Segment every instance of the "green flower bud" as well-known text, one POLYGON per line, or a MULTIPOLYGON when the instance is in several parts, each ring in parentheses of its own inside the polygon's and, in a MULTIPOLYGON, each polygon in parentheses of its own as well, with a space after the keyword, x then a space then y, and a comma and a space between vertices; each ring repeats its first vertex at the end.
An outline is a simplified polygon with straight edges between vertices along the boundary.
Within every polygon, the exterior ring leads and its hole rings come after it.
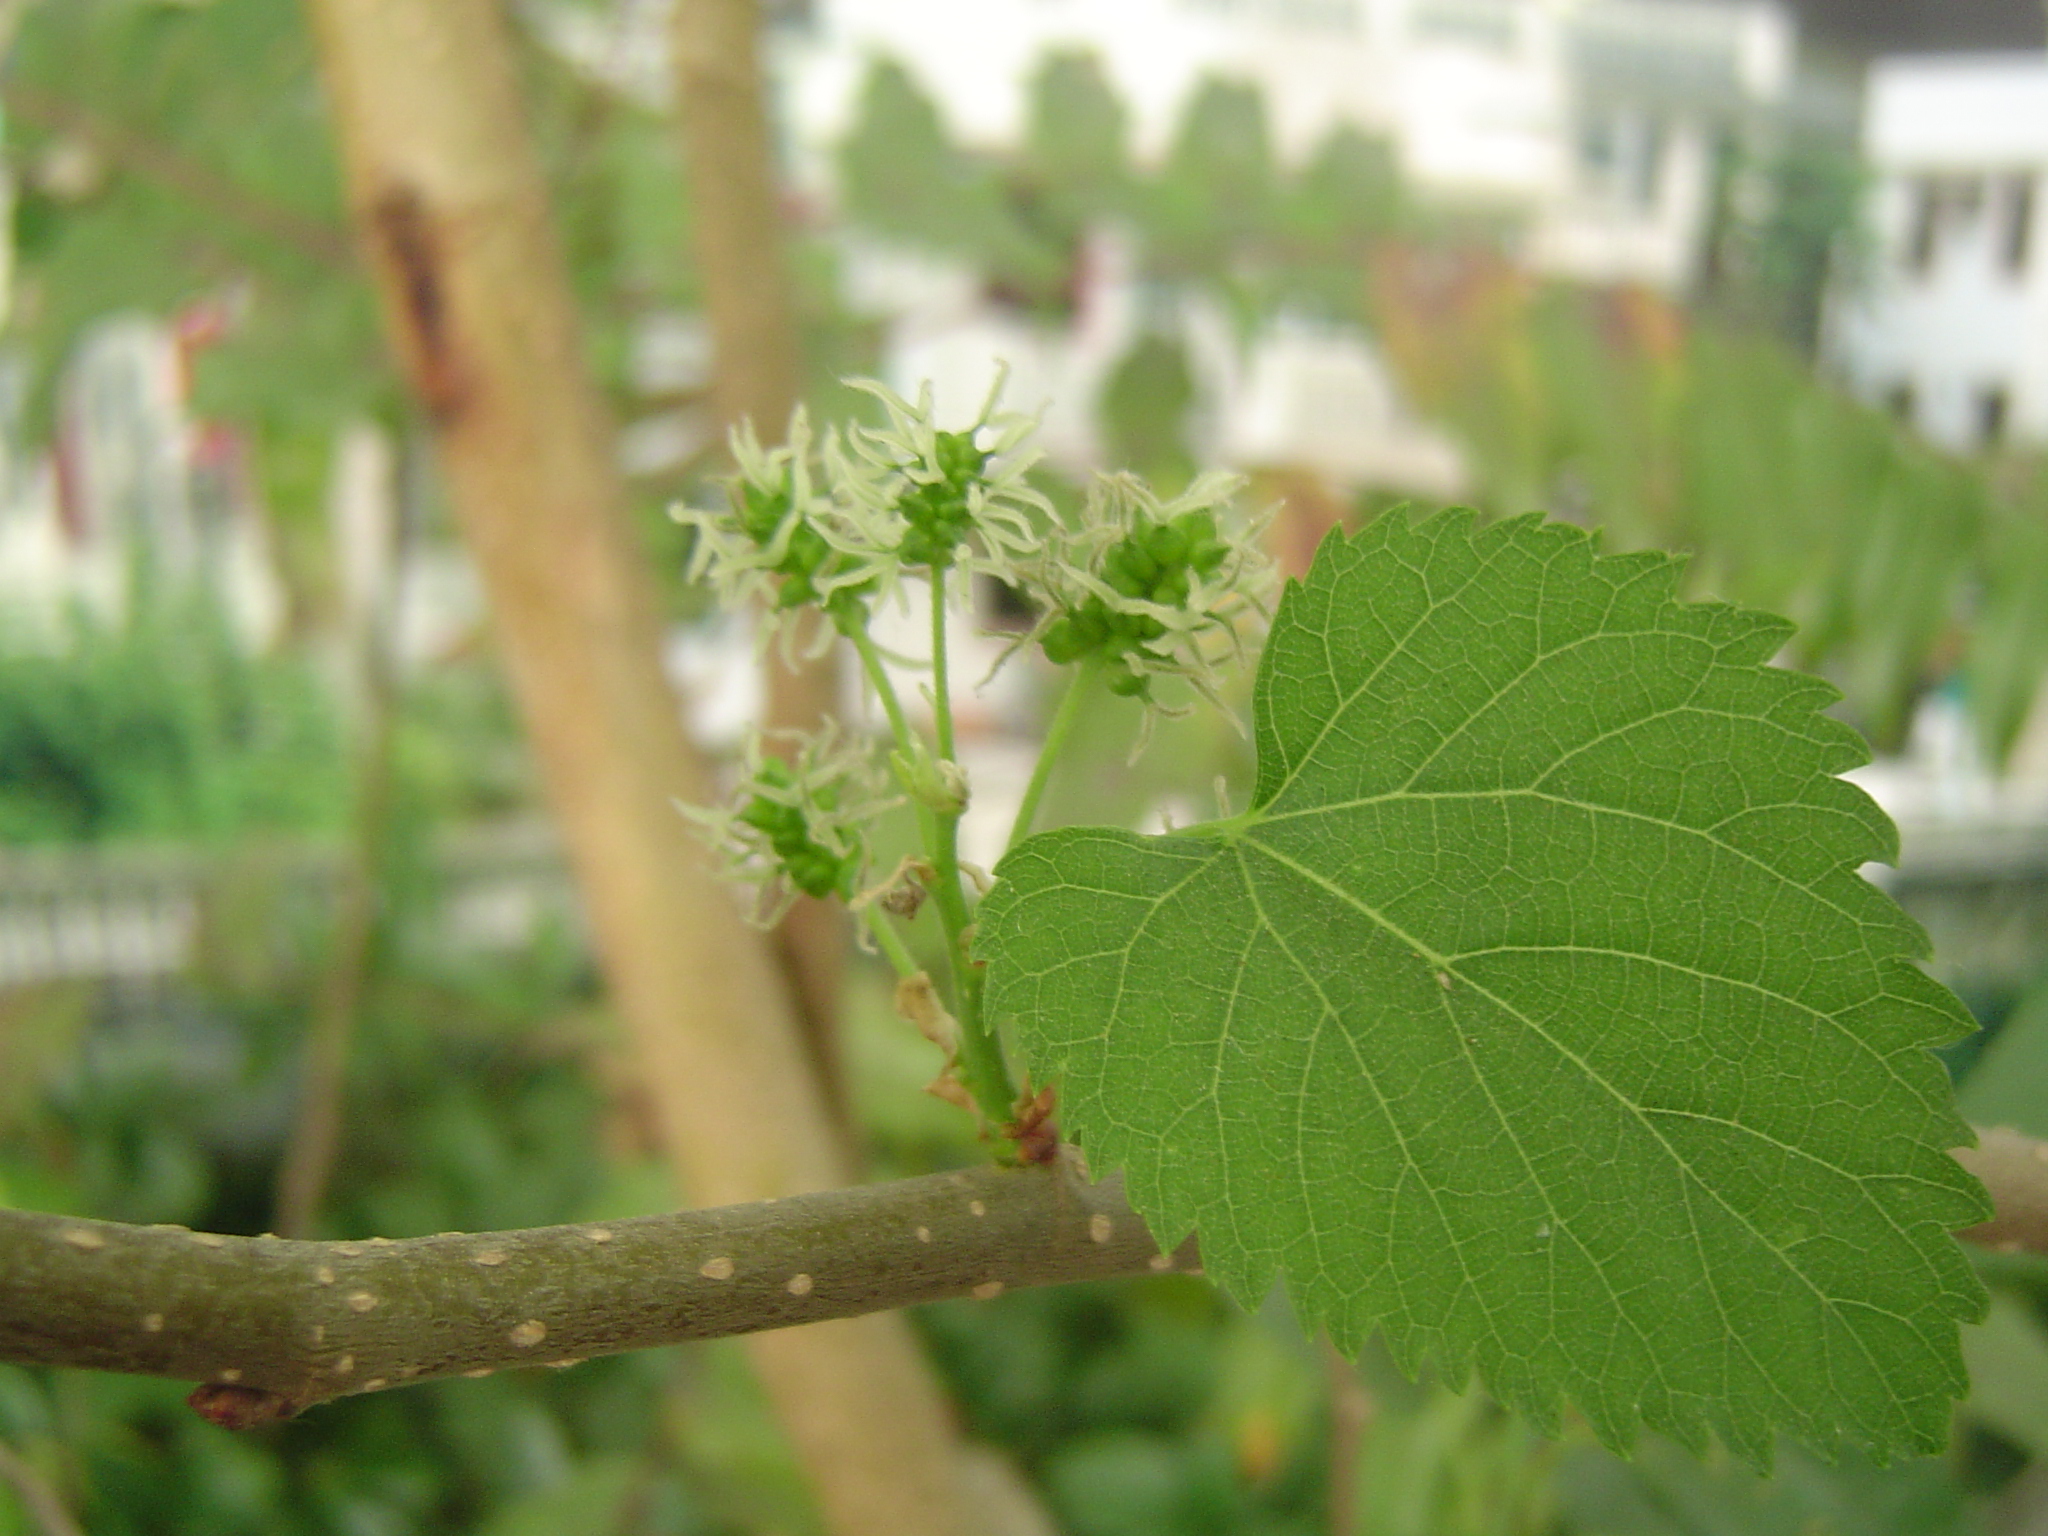
POLYGON ((913 738, 913 756, 897 751, 892 752, 889 759, 898 779, 913 800, 941 815, 957 815, 965 810, 969 799, 969 789, 965 773, 957 763, 935 758, 922 740, 913 738))

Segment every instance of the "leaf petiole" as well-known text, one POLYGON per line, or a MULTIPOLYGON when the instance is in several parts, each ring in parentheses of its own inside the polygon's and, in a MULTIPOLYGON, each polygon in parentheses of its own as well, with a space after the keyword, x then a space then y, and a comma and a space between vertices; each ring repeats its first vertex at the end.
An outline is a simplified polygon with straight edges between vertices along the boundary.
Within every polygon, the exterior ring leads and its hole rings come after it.
POLYGON ((954 760, 954 735, 950 696, 946 634, 945 578, 949 567, 945 561, 935 561, 930 568, 931 596, 931 634, 934 720, 938 755, 942 760, 954 760))
POLYGON ((1083 696, 1099 675, 1102 663, 1099 655, 1090 655, 1076 670, 1048 726, 1046 736, 1005 845, 1005 852, 1028 835, 1053 767, 1072 732, 1083 696))
POLYGON ((907 756, 912 755, 915 740, 881 656, 864 626, 848 620, 841 620, 837 627, 854 647, 869 683, 880 700, 898 749, 907 756))

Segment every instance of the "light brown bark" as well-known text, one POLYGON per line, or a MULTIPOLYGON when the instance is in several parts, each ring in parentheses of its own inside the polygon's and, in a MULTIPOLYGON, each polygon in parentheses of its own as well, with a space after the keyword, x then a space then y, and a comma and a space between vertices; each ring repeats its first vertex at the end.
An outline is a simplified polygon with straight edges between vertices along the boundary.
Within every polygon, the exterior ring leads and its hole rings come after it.
POLYGON ((679 115, 692 201, 695 255, 714 343, 713 395, 720 417, 728 423, 751 417, 765 441, 777 441, 802 391, 801 351, 793 304, 787 238, 777 189, 775 156, 759 54, 759 9, 756 0, 677 0, 672 35, 679 115))
MULTIPOLYGON (((502 648, 586 904, 613 1001, 633 1033, 683 1187, 701 1204, 726 1204, 843 1184, 850 1173, 798 1035, 784 984, 673 804, 713 798, 707 767, 689 748, 659 662, 655 599, 627 523, 610 425, 591 381, 500 14, 494 0, 309 0, 346 167, 351 211, 378 286, 394 346, 432 424, 455 511, 485 579, 502 648)), ((849 1536, 961 1531, 947 1412, 900 1319, 877 1316, 764 1339, 755 1357, 804 1458, 833 1531, 849 1536)))
POLYGON ((2006 1127, 1979 1129, 1977 1147, 1958 1149, 1955 1157, 1985 1185, 1997 1212, 1991 1221, 1960 1234, 1964 1239, 1999 1251, 2048 1254, 2048 1143, 2006 1127))
MULTIPOLYGON (((763 443, 778 443, 803 392, 803 357, 760 51, 760 15, 757 0, 679 0, 674 13, 672 40, 681 134, 693 206, 694 255, 714 344, 713 401, 721 422, 729 426, 750 418, 763 443)), ((850 1132, 839 1029, 847 943, 843 913, 805 898, 794 906, 776 936, 815 1062, 836 1113, 850 1132)), ((793 668, 774 658, 764 663, 768 727, 814 732, 837 709, 839 674, 836 653, 793 668)))

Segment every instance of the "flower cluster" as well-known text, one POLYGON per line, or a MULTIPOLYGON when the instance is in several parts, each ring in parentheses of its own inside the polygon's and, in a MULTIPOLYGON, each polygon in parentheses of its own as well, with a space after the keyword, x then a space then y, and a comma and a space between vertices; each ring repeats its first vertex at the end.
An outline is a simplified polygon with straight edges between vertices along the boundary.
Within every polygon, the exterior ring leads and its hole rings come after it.
POLYGON ((723 858, 729 875, 742 881, 759 883, 772 895, 755 920, 768 927, 778 920, 799 893, 821 898, 853 899, 864 882, 870 856, 865 833, 876 817, 902 801, 886 794, 873 754, 864 745, 843 741, 829 724, 821 734, 778 733, 793 749, 788 758, 771 755, 758 733, 746 745, 741 782, 731 800, 718 807, 681 806, 723 858))
POLYGON ((847 455, 837 464, 848 537, 842 546, 871 560, 893 562, 895 569, 982 569, 1001 574, 1037 546, 1053 509, 1025 478, 1040 455, 1027 445, 1038 424, 1034 416, 996 409, 1005 378, 1000 372, 975 421, 961 432, 936 429, 931 388, 925 385, 915 406, 873 381, 858 381, 855 386, 879 400, 889 417, 886 428, 854 428, 846 438, 847 455))
POLYGON ((1047 611, 1031 635, 1055 664, 1097 658, 1107 665, 1111 692, 1157 704, 1151 688, 1158 678, 1179 678, 1216 703, 1219 665, 1240 658, 1243 646, 1242 623, 1248 614, 1264 615, 1272 574, 1254 529, 1224 530, 1227 503, 1243 482, 1230 474, 1203 475, 1183 495, 1164 502, 1133 475, 1104 476, 1095 482, 1079 527, 1058 526, 1029 570, 1028 586, 1047 611))
MULTIPOLYGON (((765 451, 748 427, 733 436, 738 472, 729 483, 729 505, 718 511, 682 508, 675 515, 697 533, 690 574, 710 579, 723 603, 757 602, 775 620, 809 606, 821 609, 842 633, 860 634, 874 604, 896 594, 906 573, 943 584, 981 572, 1018 588, 1043 615, 1024 643, 1037 642, 1054 663, 1098 661, 1112 691, 1164 710, 1153 685, 1171 677, 1219 704, 1219 668, 1241 656, 1246 618, 1263 615, 1271 578, 1256 528, 1232 523, 1227 504, 1241 483, 1233 475, 1206 474, 1180 496, 1162 500, 1133 475, 1102 476, 1076 518, 1063 518, 1026 478, 1039 455, 1030 444, 1035 418, 999 409, 1001 375, 975 419, 961 430, 939 430, 929 384, 913 404, 872 381, 853 381, 882 405, 886 424, 814 432, 802 410, 793 417, 786 446, 765 451)), ((817 644, 828 644, 831 630, 818 626, 817 644)))
POLYGON ((749 421, 740 425, 730 437, 738 472, 728 482, 729 506, 715 510, 679 506, 672 515, 696 535, 687 575, 693 580, 709 578, 720 604, 733 608, 757 601, 774 614, 788 614, 809 605, 822 606, 837 619, 856 621, 875 585, 873 576, 835 548, 826 531, 832 524, 834 498, 818 484, 814 433, 801 406, 792 417, 785 445, 764 451, 749 421))
POLYGON ((864 623, 871 602, 896 592, 905 572, 1006 571, 1037 544, 1051 509, 1025 478, 1037 455, 1023 447, 1036 425, 1034 417, 996 409, 1003 381, 1000 375, 975 421, 960 431, 937 430, 929 385, 914 405, 873 381, 853 381, 883 405, 888 424, 814 433, 802 408, 793 416, 785 446, 764 451, 749 424, 736 429, 731 444, 739 472, 728 481, 729 505, 718 509, 679 507, 673 515, 697 535, 688 575, 710 580, 722 605, 758 602, 773 616, 819 606, 845 631, 864 623))

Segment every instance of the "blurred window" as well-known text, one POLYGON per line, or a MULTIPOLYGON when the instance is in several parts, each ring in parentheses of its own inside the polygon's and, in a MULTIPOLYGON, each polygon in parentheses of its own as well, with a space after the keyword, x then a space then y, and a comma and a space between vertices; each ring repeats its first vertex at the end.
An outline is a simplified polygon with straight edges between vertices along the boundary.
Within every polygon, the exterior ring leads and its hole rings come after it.
POLYGON ((1701 111, 1720 116, 1740 107, 1748 95, 1743 79, 1741 21, 1717 7, 1588 4, 1570 13, 1564 23, 1564 54, 1579 95, 1619 95, 1636 102, 1656 101, 1664 110, 1701 111))
POLYGON ((1436 42, 1458 43, 1504 54, 1514 52, 1520 39, 1514 8, 1497 0, 1424 0, 1411 14, 1411 30, 1417 38, 1436 42))
POLYGON ((1990 449, 2000 446, 2005 439, 2009 412, 2009 391, 2004 385, 1989 385, 1978 391, 1977 406, 1978 443, 1981 448, 1990 449))
POLYGON ((1648 208, 1656 204, 1661 190, 1665 143, 1663 125, 1651 119, 1641 124, 1635 146, 1636 152, 1627 187, 1628 194, 1637 206, 1648 208))
POLYGON ((2016 277, 2025 276, 2030 262, 2036 200, 2036 176, 2030 172, 2008 178, 2004 203, 2004 226, 2001 242, 2002 264, 2006 272, 2016 277))
POLYGON ((1984 182, 1981 176, 1931 175, 1915 178, 1910 182, 1912 205, 1904 261, 1907 271, 1924 277, 1933 270, 1943 246, 1978 221, 1984 205, 1984 182))
POLYGON ((1361 0, 1180 0, 1182 9, 1222 17, 1262 22, 1279 28, 1353 34, 1362 30, 1361 0))
POLYGON ((1030 631, 1040 615, 1031 599, 1019 589, 988 575, 978 573, 974 580, 974 615, 984 628, 1001 633, 1021 633, 1030 631))
POLYGON ((1636 209, 1654 208, 1661 192, 1666 133, 1661 123, 1639 112, 1616 110, 1583 119, 1577 138, 1581 187, 1587 194, 1599 200, 1636 209))
POLYGON ((1270 10, 1276 22, 1304 29, 1350 34, 1360 30, 1361 22, 1357 0, 1270 0, 1270 10))
POLYGON ((1911 184, 1912 208, 1908 238, 1905 245, 1904 262, 1908 271, 1922 275, 1931 268, 1939 213, 1939 199, 1933 179, 1918 179, 1911 184))
POLYGON ((1582 125, 1580 136, 1580 162, 1589 179, 1603 178, 1610 173, 1618 158, 1613 120, 1604 118, 1590 121, 1582 125))

